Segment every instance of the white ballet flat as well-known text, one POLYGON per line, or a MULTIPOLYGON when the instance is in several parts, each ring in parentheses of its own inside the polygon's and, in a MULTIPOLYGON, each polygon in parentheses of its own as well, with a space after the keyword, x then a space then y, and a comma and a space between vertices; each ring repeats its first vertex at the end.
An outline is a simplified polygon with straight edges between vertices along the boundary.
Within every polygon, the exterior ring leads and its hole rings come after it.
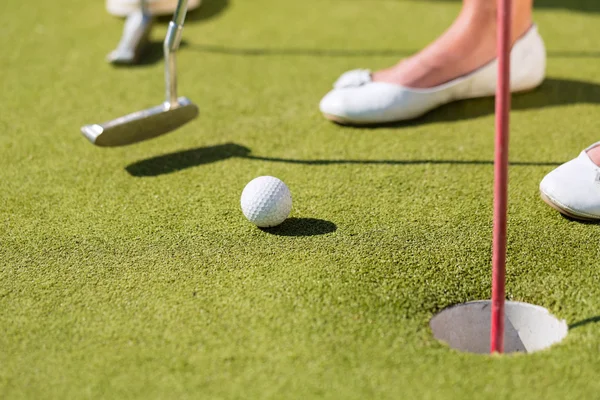
MULTIPOLYGON (((497 59, 471 73, 436 87, 423 89, 411 88, 385 82, 373 82, 369 70, 355 70, 344 73, 334 84, 334 89, 321 100, 320 109, 326 118, 340 123, 353 124, 375 124, 413 119, 420 116, 437 107, 456 100, 491 96, 495 94, 497 75, 497 59)), ((546 59, 546 49, 535 25, 513 45, 511 52, 511 91, 515 92, 529 90, 539 86, 545 77, 546 59)))
MULTIPOLYGON (((121 17, 124 17, 141 8, 141 0, 106 0, 106 7, 108 12, 113 15, 121 17)), ((151 15, 170 15, 174 12, 178 2, 177 0, 148 0, 148 9, 151 15)), ((188 10, 194 9, 200 6, 202 0, 188 0, 188 10)))
POLYGON ((573 218, 584 220, 600 220, 600 168, 589 158, 587 151, 600 145, 599 141, 580 153, 578 157, 558 167, 545 176, 540 185, 541 198, 549 205, 563 214, 573 218))

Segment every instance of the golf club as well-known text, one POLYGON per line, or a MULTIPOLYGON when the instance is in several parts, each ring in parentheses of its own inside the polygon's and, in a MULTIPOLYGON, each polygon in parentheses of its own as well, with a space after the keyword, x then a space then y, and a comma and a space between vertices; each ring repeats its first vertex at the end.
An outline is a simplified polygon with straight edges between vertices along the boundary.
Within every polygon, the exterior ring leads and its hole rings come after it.
POLYGON ((110 63, 128 65, 137 64, 142 53, 147 46, 149 37, 154 20, 148 9, 147 0, 141 0, 141 7, 127 16, 124 26, 122 37, 116 49, 107 55, 107 59, 110 63))
POLYGON ((166 99, 162 104, 148 109, 136 112, 101 124, 84 125, 81 129, 82 134, 96 146, 121 146, 135 143, 162 135, 176 129, 195 118, 199 113, 198 108, 192 101, 185 97, 177 97, 176 52, 180 44, 187 7, 188 0, 179 0, 172 20, 169 25, 164 42, 166 99))
POLYGON ((498 76, 497 76, 495 112, 496 116, 494 190, 494 213, 492 271, 492 299, 490 337, 490 352, 504 353, 505 317, 505 291, 507 232, 508 173, 509 131, 510 103, 511 103, 510 82, 511 20, 512 4, 511 0, 497 0, 498 9, 497 32, 498 76))

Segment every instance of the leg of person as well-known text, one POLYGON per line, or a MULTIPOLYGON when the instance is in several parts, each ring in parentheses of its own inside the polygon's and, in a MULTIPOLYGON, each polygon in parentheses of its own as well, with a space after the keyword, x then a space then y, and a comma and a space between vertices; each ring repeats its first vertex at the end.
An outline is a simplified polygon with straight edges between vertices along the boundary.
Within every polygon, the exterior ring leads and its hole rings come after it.
POLYGON ((141 0, 141 5, 139 9, 133 11, 128 15, 124 25, 123 33, 120 41, 115 50, 108 54, 107 59, 110 63, 124 65, 129 65, 138 63, 141 55, 149 43, 149 39, 154 19, 148 9, 148 0, 141 0))
MULTIPOLYGON (((402 61, 393 67, 373 73, 373 81, 393 83, 414 88, 431 88, 472 72, 490 62, 496 57, 496 1, 484 0, 464 0, 462 10, 457 19, 445 33, 419 53, 402 61)), ((513 5, 512 28, 512 40, 513 44, 531 28, 533 0, 515 0, 513 5)))
POLYGON ((560 166, 546 175, 540 184, 540 191, 542 199, 549 205, 563 214, 570 217, 581 220, 595 221, 600 220, 600 142, 592 145, 580 153, 578 157, 560 166))
MULTIPOLYGON (((497 66, 495 58, 496 52, 496 0, 463 0, 463 8, 456 20, 447 31, 422 51, 390 68, 372 73, 367 70, 357 70, 346 73, 335 83, 334 89, 322 99, 320 106, 325 117, 340 123, 362 124, 392 122, 414 118, 452 100, 495 95, 497 66)), ((512 25, 511 88, 512 92, 527 90, 537 87, 544 80, 546 55, 544 44, 532 22, 532 0, 514 0, 512 25)))

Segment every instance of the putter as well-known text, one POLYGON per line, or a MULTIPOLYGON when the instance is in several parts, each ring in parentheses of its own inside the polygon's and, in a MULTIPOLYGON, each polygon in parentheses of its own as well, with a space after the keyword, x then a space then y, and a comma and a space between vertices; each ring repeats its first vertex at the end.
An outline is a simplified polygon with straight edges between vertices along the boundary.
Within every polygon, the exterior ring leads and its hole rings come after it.
POLYGON ((187 7, 188 0, 179 0, 172 20, 169 25, 164 43, 166 100, 160 105, 140 111, 100 124, 85 125, 80 129, 84 136, 93 144, 106 147, 127 145, 160 136, 178 128, 195 118, 199 112, 197 106, 185 97, 177 97, 176 62, 176 52, 180 44, 187 7))
POLYGON ((141 7, 137 10, 128 15, 124 27, 122 37, 116 49, 107 55, 107 59, 110 63, 124 65, 128 65, 137 64, 142 53, 147 46, 154 19, 148 10, 147 0, 141 0, 141 7))

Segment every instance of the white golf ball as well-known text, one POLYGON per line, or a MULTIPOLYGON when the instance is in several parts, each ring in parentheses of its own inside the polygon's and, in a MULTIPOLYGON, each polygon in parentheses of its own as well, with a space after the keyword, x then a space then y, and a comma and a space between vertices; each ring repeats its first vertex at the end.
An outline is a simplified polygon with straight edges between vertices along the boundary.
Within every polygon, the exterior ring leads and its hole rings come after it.
POLYGON ((262 176, 254 179, 245 186, 241 196, 241 206, 243 213, 249 221, 260 227, 273 227, 280 224, 289 216, 292 206, 292 199, 290 191, 283 181, 277 178, 270 176, 262 176))

